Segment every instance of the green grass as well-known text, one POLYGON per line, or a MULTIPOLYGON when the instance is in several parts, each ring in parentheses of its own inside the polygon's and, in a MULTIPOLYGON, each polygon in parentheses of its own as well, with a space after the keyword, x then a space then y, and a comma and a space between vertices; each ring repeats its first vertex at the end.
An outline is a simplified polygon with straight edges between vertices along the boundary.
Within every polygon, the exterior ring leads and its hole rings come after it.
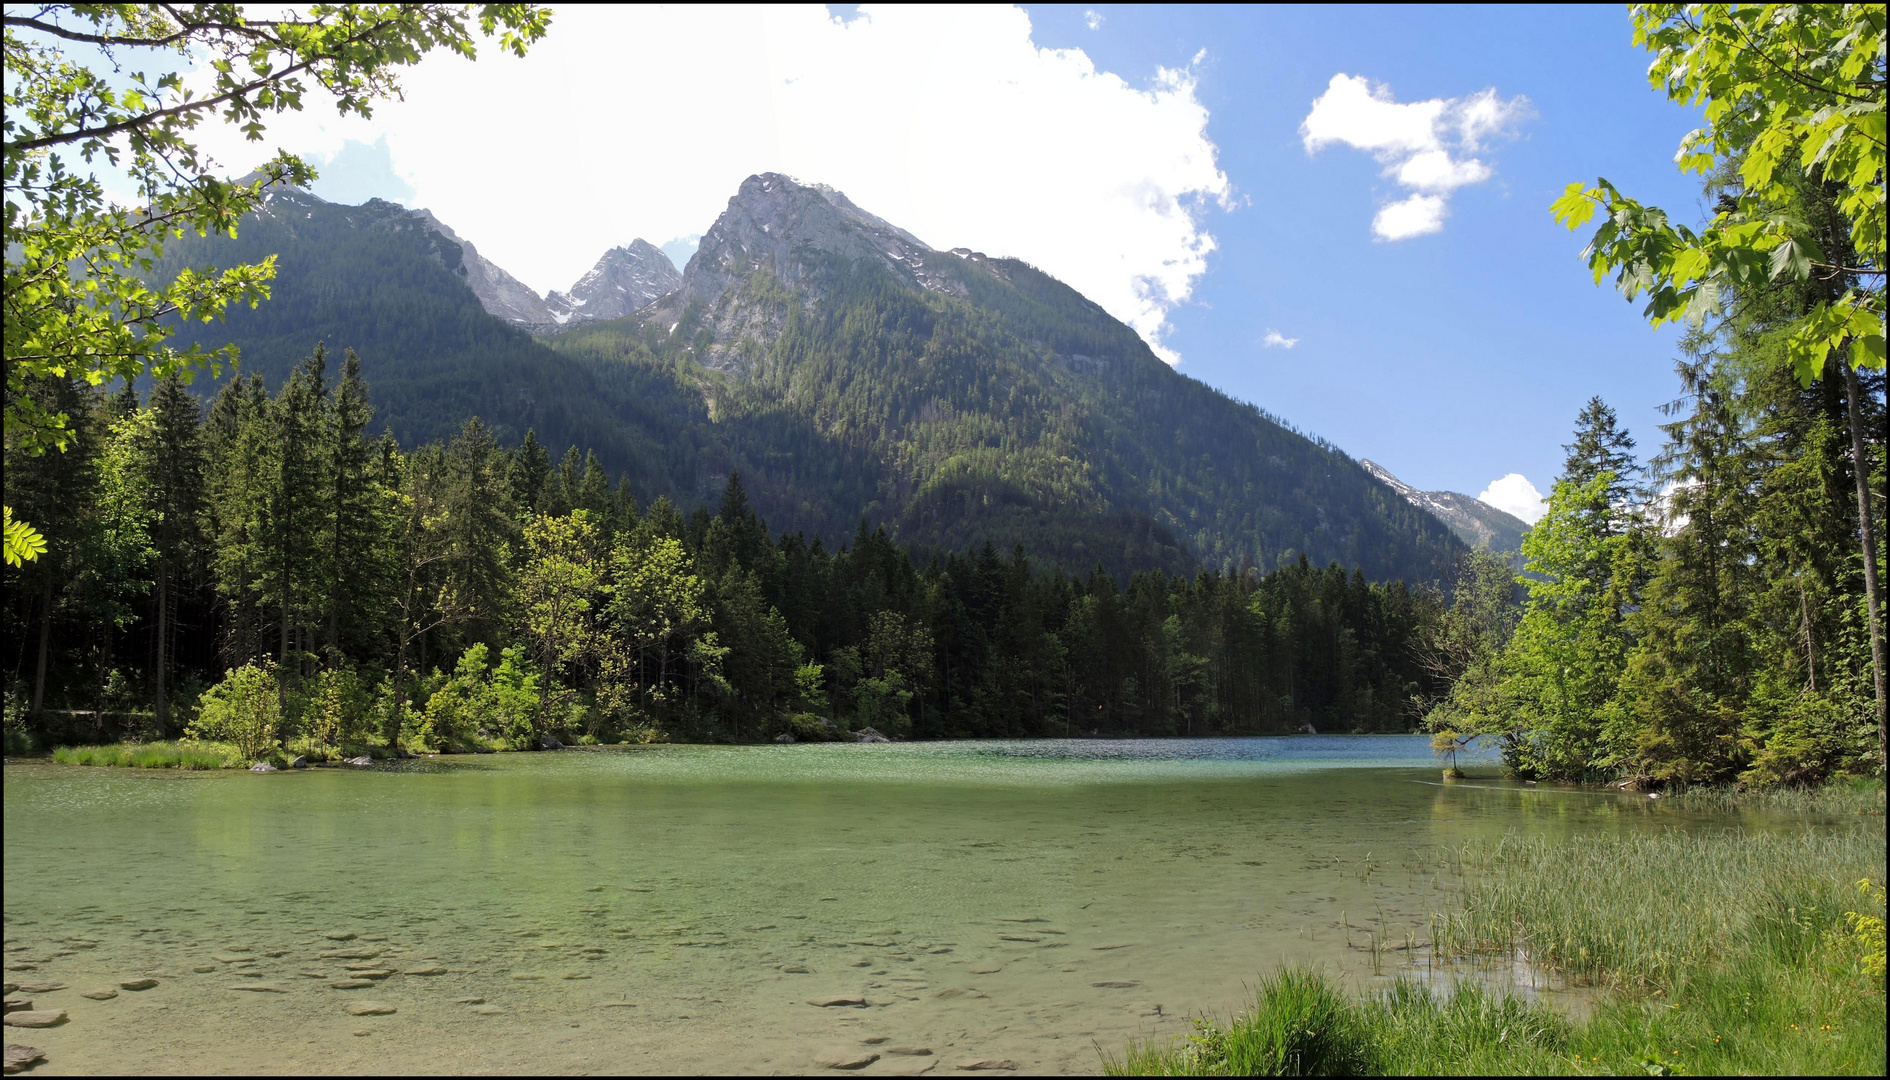
POLYGON ((1772 814, 1837 819, 1885 817, 1886 784, 1882 778, 1848 778, 1815 787, 1779 787, 1743 791, 1724 787, 1688 789, 1670 794, 1654 802, 1655 808, 1730 814, 1772 814))
POLYGON ((1560 971, 1579 984, 1647 992, 1672 989, 1691 972, 1739 957, 1761 944, 1787 942, 1800 951, 1842 923, 1843 911, 1855 906, 1855 882, 1864 876, 1883 880, 1884 828, 1880 820, 1836 830, 1724 831, 1699 835, 1676 831, 1644 836, 1589 836, 1557 841, 1515 838, 1463 849, 1450 861, 1465 884, 1457 909, 1433 920, 1433 937, 1437 956, 1520 955, 1539 967, 1560 971))
POLYGON ((1884 880, 1884 818, 1866 814, 1861 822, 1839 829, 1584 837, 1561 841, 1511 839, 1454 852, 1449 861, 1463 883, 1451 910, 1436 917, 1433 944, 1439 956, 1506 962, 1519 956, 1601 993, 1586 1018, 1574 1021, 1548 1007, 1466 981, 1442 992, 1403 978, 1390 989, 1352 998, 1321 973, 1291 968, 1263 980, 1253 1007, 1226 1023, 1200 1021, 1190 1039, 1134 1043, 1121 1058, 1104 1055, 1105 1071, 1117 1075, 1560 1074, 1885 1074, 1885 982, 1860 970, 1861 946, 1844 921, 1844 911, 1882 911, 1855 889, 1859 879, 1884 880))
POLYGON ((142 768, 175 768, 196 770, 245 768, 251 763, 234 748, 222 743, 178 742, 121 743, 91 746, 70 746, 56 748, 53 759, 66 764, 142 768))

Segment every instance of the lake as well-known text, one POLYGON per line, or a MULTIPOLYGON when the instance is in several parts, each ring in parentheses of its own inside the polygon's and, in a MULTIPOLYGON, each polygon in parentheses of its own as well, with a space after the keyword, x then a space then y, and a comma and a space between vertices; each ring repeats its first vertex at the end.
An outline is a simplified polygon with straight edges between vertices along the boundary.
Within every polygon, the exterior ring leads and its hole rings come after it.
POLYGON ((119 770, 9 761, 4 772, 6 981, 68 984, 61 991, 9 993, 72 1014, 65 1026, 22 1034, 51 1057, 37 1072, 807 1072, 850 1055, 881 1054, 863 1074, 951 1073, 962 1062, 1008 1060, 1027 1072, 1092 1072, 1130 1036, 1186 1033, 1188 1016, 1238 1009, 1256 977, 1286 961, 1310 961, 1368 986, 1417 953, 1387 952, 1375 977, 1370 940, 1421 941, 1450 896, 1438 850, 1487 836, 1674 827, 1686 818, 1648 814, 1644 797, 1473 780, 1445 785, 1424 736, 626 748, 432 759, 368 769, 319 769, 270 775, 119 770), (159 985, 98 1002, 80 993, 144 975, 159 985), (351 1016, 349 1002, 391 1004, 392 1015, 351 1016), (809 1004, 852 996, 864 1005, 809 1004))

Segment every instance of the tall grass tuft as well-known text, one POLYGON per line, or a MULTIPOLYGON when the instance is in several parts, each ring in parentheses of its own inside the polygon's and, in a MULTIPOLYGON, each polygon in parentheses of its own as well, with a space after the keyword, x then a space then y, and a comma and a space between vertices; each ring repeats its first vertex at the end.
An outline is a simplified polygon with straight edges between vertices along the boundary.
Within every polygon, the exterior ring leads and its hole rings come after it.
POLYGON ((1433 931, 1436 955, 1517 954, 1539 968, 1560 971, 1578 983, 1639 991, 1671 990, 1687 970, 1719 962, 1756 944, 1787 958, 1802 955, 1841 922, 1857 880, 1870 875, 1881 881, 1886 860, 1882 823, 1832 831, 1728 831, 1706 834, 1674 832, 1648 836, 1591 836, 1560 840, 1515 837, 1462 849, 1455 862, 1466 883, 1459 909, 1435 920, 1433 931))
POLYGON ((1111 1073, 1141 1075, 1331 1076, 1361 1074, 1369 1069, 1369 1040, 1357 1012, 1343 994, 1322 974, 1299 968, 1289 968, 1262 979, 1253 1009, 1225 1027, 1199 1021, 1196 1033, 1178 1050, 1149 1041, 1132 1046, 1126 1061, 1108 1063, 1111 1073))
POLYGON ((1885 992, 1881 964, 1885 848, 1884 817, 1867 813, 1850 826, 1541 840, 1513 838, 1452 853, 1465 885, 1433 926, 1438 956, 1516 955, 1602 989, 1588 1017, 1578 1022, 1508 993, 1491 993, 1470 982, 1440 992, 1407 980, 1349 1003, 1316 975, 1288 971, 1265 983, 1252 1011, 1223 1026, 1203 1023, 1193 1039, 1132 1044, 1122 1059, 1104 1056, 1105 1071, 1119 1075, 1314 1075, 1324 1071, 1388 1074, 1885 1075, 1885 992), (1294 1031, 1327 1033, 1319 1053, 1281 1053, 1294 1031), (1295 1017, 1318 1017, 1297 1027, 1295 1017))
POLYGON ((89 746, 57 747, 53 759, 66 764, 142 768, 175 768, 191 770, 208 770, 246 767, 249 763, 237 748, 224 744, 185 741, 179 742, 123 743, 89 746))
POLYGON ((1743 791, 1721 787, 1699 787, 1672 793, 1656 803, 1653 808, 1731 815, 1748 814, 1769 814, 1834 820, 1884 818, 1886 810, 1886 788, 1883 778, 1849 778, 1814 787, 1777 787, 1743 791))

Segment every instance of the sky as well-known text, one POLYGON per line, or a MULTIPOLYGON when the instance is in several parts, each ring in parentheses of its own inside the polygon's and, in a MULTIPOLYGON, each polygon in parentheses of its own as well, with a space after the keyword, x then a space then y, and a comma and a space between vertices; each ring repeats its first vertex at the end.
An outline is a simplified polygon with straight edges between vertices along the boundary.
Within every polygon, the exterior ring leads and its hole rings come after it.
POLYGON ((520 61, 488 45, 478 62, 432 55, 404 76, 405 101, 382 103, 372 120, 339 117, 317 104, 273 122, 261 146, 206 125, 202 140, 232 172, 247 169, 279 146, 308 156, 323 172, 315 192, 344 203, 377 196, 431 209, 488 257, 539 291, 568 288, 606 248, 643 236, 682 262, 746 175, 772 170, 827 184, 930 244, 1022 258, 1070 283, 1137 330, 1167 363, 1423 488, 1467 492, 1533 521, 1559 469, 1574 417, 1592 394, 1604 398, 1651 456, 1659 441, 1660 405, 1674 396, 1675 331, 1654 332, 1608 282, 1598 287, 1578 256, 1587 238, 1556 225, 1547 208, 1568 182, 1602 177, 1687 221, 1700 217, 1696 183, 1673 168, 1673 150, 1698 118, 1650 89, 1622 7, 1072 7, 882 8, 866 5, 762 9, 570 7, 556 10, 550 35, 520 61))

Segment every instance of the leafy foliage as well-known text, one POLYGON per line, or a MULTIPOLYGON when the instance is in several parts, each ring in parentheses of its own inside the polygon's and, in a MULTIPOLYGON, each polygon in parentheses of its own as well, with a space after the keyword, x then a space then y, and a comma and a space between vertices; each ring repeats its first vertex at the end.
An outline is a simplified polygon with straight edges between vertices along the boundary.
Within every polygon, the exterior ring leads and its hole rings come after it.
POLYGON ((200 702, 198 714, 188 730, 193 739, 211 742, 227 742, 237 747, 248 760, 259 759, 277 744, 282 725, 282 696, 276 673, 270 665, 247 664, 227 673, 222 681, 205 692, 200 702))
POLYGON ((1655 54, 1648 79, 1677 103, 1704 106, 1707 125, 1683 138, 1675 160, 1684 170, 1727 177, 1713 220, 1699 232, 1671 222, 1666 212, 1638 203, 1602 178, 1593 187, 1571 184, 1552 210, 1571 230, 1604 213, 1585 254, 1598 282, 1612 270, 1625 297, 1648 296, 1646 315, 1656 325, 1679 317, 1698 321, 1719 310, 1734 290, 1776 280, 1836 280, 1849 287, 1798 316, 1787 340, 1789 360, 1800 381, 1809 383, 1848 341, 1851 367, 1884 368, 1885 110, 1886 17, 1882 5, 1645 5, 1634 5, 1635 42, 1655 54), (1847 227, 1838 246, 1799 211, 1792 185, 1799 174, 1831 186, 1847 227))

